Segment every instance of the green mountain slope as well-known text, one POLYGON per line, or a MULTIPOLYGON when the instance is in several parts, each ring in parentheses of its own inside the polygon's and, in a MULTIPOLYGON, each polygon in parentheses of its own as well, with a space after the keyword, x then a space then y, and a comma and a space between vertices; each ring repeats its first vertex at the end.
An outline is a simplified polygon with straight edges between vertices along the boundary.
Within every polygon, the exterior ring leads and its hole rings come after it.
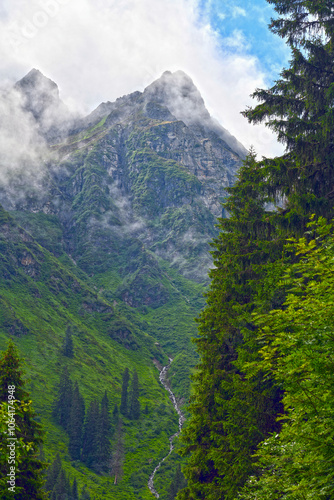
MULTIPOLYGON (((99 498, 126 499, 133 500, 153 498, 146 484, 156 464, 168 453, 170 436, 178 429, 177 415, 167 393, 159 382, 159 369, 173 357, 168 377, 172 389, 181 405, 186 405, 190 395, 190 375, 198 359, 191 340, 196 334, 195 318, 204 305, 204 294, 211 261, 208 244, 217 233, 215 225, 227 187, 231 185, 244 153, 242 146, 211 118, 199 93, 189 77, 180 72, 174 74, 166 73, 144 91, 125 96, 112 103, 103 103, 89 116, 80 120, 70 119, 58 97, 53 82, 43 82, 43 75, 33 70, 17 89, 38 96, 42 85, 42 104, 50 108, 34 110, 31 99, 26 110, 46 141, 39 163, 13 171, 0 186, 1 215, 0 348, 4 348, 9 335, 13 336, 25 360, 33 400, 47 433, 44 453, 51 460, 59 450, 68 473, 99 498), (124 478, 115 486, 112 475, 98 474, 79 461, 70 460, 68 434, 55 421, 52 411, 61 372, 66 365, 72 381, 78 383, 87 408, 95 396, 99 402, 107 389, 111 409, 120 404, 123 372, 126 368, 139 374, 141 414, 139 421, 124 417, 125 449, 124 478), (72 360, 60 353, 68 326, 73 330, 75 356, 72 360), (46 128, 40 117, 50 116, 50 109, 62 109, 68 118, 61 130, 58 118, 46 128), (29 168, 35 169, 40 175, 32 182, 29 168), (50 84, 53 98, 46 99, 50 84)), ((166 493, 180 459, 173 453, 160 469, 157 482, 163 500, 166 493)), ((112 445, 116 446, 117 425, 114 421, 112 445)))

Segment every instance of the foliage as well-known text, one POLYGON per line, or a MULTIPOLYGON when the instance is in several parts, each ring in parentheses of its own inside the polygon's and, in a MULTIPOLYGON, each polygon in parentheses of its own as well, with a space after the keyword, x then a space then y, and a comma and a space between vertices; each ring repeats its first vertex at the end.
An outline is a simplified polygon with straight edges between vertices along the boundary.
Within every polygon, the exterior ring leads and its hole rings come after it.
MULTIPOLYGON (((297 345, 289 343, 294 321, 289 322, 284 302, 289 282, 279 283, 287 266, 296 266, 301 255, 293 253, 291 247, 283 247, 285 238, 301 236, 312 213, 328 218, 333 215, 333 63, 333 22, 331 2, 318 2, 286 0, 270 0, 280 17, 272 22, 272 30, 287 40, 292 50, 290 67, 282 71, 280 78, 270 90, 257 89, 253 96, 261 103, 243 114, 253 123, 265 121, 287 148, 282 157, 257 162, 252 151, 240 172, 238 180, 225 207, 231 216, 220 222, 220 234, 214 243, 215 268, 211 273, 212 284, 207 297, 207 305, 199 320, 199 339, 195 341, 202 359, 194 378, 194 394, 190 408, 192 417, 183 435, 185 446, 182 454, 191 454, 185 470, 189 485, 177 497, 184 499, 235 499, 249 477, 257 477, 265 470, 263 482, 255 483, 266 486, 257 497, 256 485, 252 498, 284 498, 289 488, 289 498, 305 498, 306 484, 311 483, 309 498, 327 498, 333 482, 327 468, 327 480, 320 464, 326 469, 327 455, 321 453, 314 469, 321 471, 317 481, 311 469, 312 458, 317 454, 322 432, 325 446, 327 433, 331 433, 327 418, 323 414, 324 428, 309 408, 310 420, 304 410, 294 415, 295 400, 289 399, 290 375, 295 373, 294 365, 283 362, 279 378, 262 361, 263 338, 257 336, 258 325, 256 318, 261 317, 277 333, 278 318, 287 320, 278 336, 285 335, 287 360, 297 345), (290 424, 291 440, 284 420, 275 421, 282 412, 284 403, 297 425, 290 424), (309 441, 310 456, 303 442, 297 440, 298 429, 304 428, 309 441), (260 465, 253 454, 263 439, 265 444, 260 447, 263 461, 260 465), (284 472, 285 467, 296 474, 291 483, 284 472), (270 461, 276 453, 279 457, 276 470, 270 461), (249 366, 257 367, 249 377, 249 366), (271 433, 283 437, 269 438, 271 433)), ((307 400, 308 378, 295 388, 297 401, 307 400)), ((299 352, 303 365, 296 361, 298 374, 308 374, 308 359, 299 352)), ((279 365, 279 351, 269 348, 269 356, 279 365)), ((305 336, 310 318, 301 314, 305 336)), ((310 392, 315 389, 310 380, 310 392)))
POLYGON ((299 240, 291 239, 289 245, 300 257, 299 262, 288 267, 282 281, 282 286, 288 286, 289 290, 283 309, 273 309, 269 315, 257 315, 254 320, 259 327, 258 338, 262 345, 260 352, 262 359, 261 363, 248 363, 247 368, 250 377, 254 377, 258 371, 262 370, 284 388, 284 413, 281 417, 282 425, 281 432, 264 441, 256 454, 260 464, 262 473, 258 479, 252 478, 248 481, 246 492, 240 497, 259 499, 283 498, 292 499, 327 499, 331 497, 333 486, 334 389, 333 366, 334 345, 333 330, 334 305, 333 301, 334 289, 334 247, 333 226, 320 217, 318 225, 312 222, 307 235, 299 240))
POLYGON ((47 499, 42 487, 44 482, 43 471, 47 465, 38 458, 39 448, 43 441, 43 432, 40 424, 36 422, 36 414, 33 409, 29 395, 24 389, 24 382, 22 378, 21 362, 14 343, 10 340, 7 350, 3 352, 0 361, 0 393, 1 397, 0 412, 0 470, 1 474, 0 485, 1 498, 5 500, 9 499, 22 500, 28 497, 38 500, 47 499))

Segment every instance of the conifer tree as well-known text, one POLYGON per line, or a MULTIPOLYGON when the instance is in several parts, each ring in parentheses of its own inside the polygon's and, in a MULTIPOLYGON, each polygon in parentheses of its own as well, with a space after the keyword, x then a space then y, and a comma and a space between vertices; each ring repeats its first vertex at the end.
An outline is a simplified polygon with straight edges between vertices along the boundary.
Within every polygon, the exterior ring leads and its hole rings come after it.
POLYGON ((43 500, 47 497, 43 488, 44 478, 43 472, 47 465, 38 458, 40 445, 43 441, 43 433, 40 425, 35 420, 36 416, 28 394, 24 389, 23 373, 21 367, 21 363, 15 346, 11 340, 7 349, 2 355, 0 362, 0 474, 0 496, 2 500, 33 498, 37 500, 43 500), (8 463, 9 456, 8 437, 15 438, 15 465, 8 463), (15 468, 15 490, 9 491, 8 477, 10 464, 15 468), (9 429, 8 421, 15 420, 15 429, 9 429))
POLYGON ((52 492, 53 489, 55 485, 59 474, 61 470, 61 461, 59 453, 58 452, 54 460, 47 470, 46 480, 44 489, 48 492, 52 492))
POLYGON ((116 484, 121 480, 123 475, 124 453, 124 445, 123 428, 123 424, 121 418, 119 418, 117 428, 115 434, 115 442, 113 448, 112 456, 111 461, 111 473, 114 477, 114 484, 116 484))
POLYGON ((185 487, 186 486, 186 482, 181 470, 181 466, 179 465, 178 465, 175 472, 174 476, 169 487, 167 496, 167 500, 173 500, 176 498, 178 491, 185 487))
POLYGON ((90 404, 87 414, 85 423, 84 427, 82 447, 81 456, 81 460, 89 467, 94 466, 97 462, 97 452, 98 448, 97 441, 97 426, 96 424, 99 418, 99 406, 97 401, 93 400, 90 404))
POLYGON ((108 470, 111 450, 110 437, 111 439, 111 425, 109 407, 109 403, 107 395, 107 391, 106 390, 101 402, 101 408, 97 424, 97 447, 96 454, 97 456, 95 469, 101 472, 107 472, 108 470))
POLYGON ((192 453, 186 469, 189 486, 177 497, 184 499, 214 499, 235 500, 248 476, 258 473, 253 454, 259 444, 269 433, 280 429, 275 417, 281 410, 282 386, 259 370, 253 378, 248 371, 249 362, 258 364, 262 345, 257 338, 257 327, 251 313, 262 314, 283 305, 286 290, 277 287, 286 263, 281 256, 284 238, 302 234, 312 212, 327 217, 332 216, 334 203, 334 136, 334 111, 333 4, 326 1, 268 0, 274 6, 280 17, 272 22, 271 29, 285 39, 293 51, 290 67, 281 73, 281 77, 270 90, 256 90, 254 95, 261 103, 253 109, 248 109, 244 114, 253 123, 266 122, 286 147, 286 151, 281 157, 253 163, 249 157, 225 208, 232 214, 230 218, 220 222, 221 233, 216 241, 214 255, 216 267, 211 273, 212 283, 207 298, 207 306, 200 318, 200 335, 197 343, 201 361, 195 379, 195 393, 191 404, 192 418, 183 435, 186 443, 185 452, 192 453), (267 203, 278 203, 278 209, 269 212, 267 203))
POLYGON ((116 425, 118 421, 119 415, 119 410, 117 404, 115 404, 113 411, 113 424, 116 425))
POLYGON ((74 478, 72 486, 71 491, 72 500, 79 500, 79 496, 77 482, 76 478, 74 478))
POLYGON ((70 420, 68 428, 69 438, 69 452, 73 460, 80 460, 80 453, 82 442, 83 430, 85 415, 85 406, 83 398, 80 393, 79 388, 76 381, 74 387, 71 404, 70 416, 70 420))
POLYGON ((275 419, 280 408, 279 392, 269 380, 262 380, 260 373, 256 380, 248 381, 236 363, 244 354, 249 358, 257 358, 257 347, 253 342, 252 314, 255 300, 262 310, 268 310, 281 299, 275 293, 275 282, 282 271, 280 259, 284 241, 279 238, 272 222, 272 213, 265 208, 271 200, 265 189, 263 165, 256 161, 255 152, 251 151, 240 171, 236 185, 229 189, 230 197, 223 206, 229 214, 228 218, 220 219, 220 234, 214 243, 215 249, 213 253, 215 266, 210 275, 212 280, 206 307, 199 318, 199 336, 195 343, 202 358, 195 377, 195 391, 190 408, 192 416, 182 438, 185 444, 182 454, 192 453, 184 471, 189 485, 179 497, 187 499, 191 495, 195 498, 214 498, 235 499, 239 488, 256 469, 253 455, 257 445, 271 432, 279 430, 275 419), (277 259, 278 267, 272 264, 277 259))
POLYGON ((53 411, 53 415, 58 423, 66 430, 69 430, 71 407, 72 398, 73 392, 72 383, 70 379, 67 367, 65 367, 61 375, 56 398, 54 405, 53 411))
POLYGON ((73 358, 74 356, 73 342, 72 335, 72 330, 70 326, 68 326, 66 331, 65 338, 62 347, 62 354, 70 358, 73 358))
POLYGON ((138 375, 136 370, 134 370, 131 387, 130 399, 129 418, 134 420, 138 420, 140 416, 139 390, 139 386, 138 375))
POLYGON ((68 490, 68 485, 66 476, 65 471, 61 469, 52 492, 51 496, 51 500, 61 500, 67 496, 68 490))
POLYGON ((128 390, 129 376, 129 372, 128 368, 126 368, 123 374, 122 383, 121 403, 120 404, 120 413, 121 413, 126 416, 128 412, 128 390))

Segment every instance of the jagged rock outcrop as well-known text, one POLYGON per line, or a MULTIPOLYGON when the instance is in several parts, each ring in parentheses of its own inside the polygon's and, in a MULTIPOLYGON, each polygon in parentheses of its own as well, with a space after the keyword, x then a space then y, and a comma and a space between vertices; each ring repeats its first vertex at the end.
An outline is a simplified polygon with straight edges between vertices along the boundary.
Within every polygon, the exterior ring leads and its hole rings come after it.
POLYGON ((59 90, 57 84, 50 79, 46 77, 37 69, 32 69, 28 74, 15 84, 14 89, 21 97, 21 104, 24 110, 32 115, 37 125, 39 133, 49 142, 55 142, 67 135, 74 122, 74 118, 59 96, 59 90))
MULTIPOLYGON (((222 214, 221 203, 226 195, 226 188, 232 184, 245 153, 243 146, 210 117, 200 93, 190 78, 179 70, 174 73, 166 72, 142 92, 135 92, 112 102, 103 103, 87 117, 76 122, 66 139, 51 147, 52 156, 44 182, 43 195, 33 205, 20 201, 20 208, 54 214, 58 217, 64 230, 65 249, 84 270, 94 274, 116 266, 128 286, 138 281, 137 273, 148 260, 146 289, 141 278, 142 300, 144 304, 152 303, 152 291, 157 289, 159 272, 149 271, 159 265, 157 258, 162 258, 188 278, 205 281, 211 262, 208 242, 216 235, 215 222, 222 214), (134 261, 129 277, 127 262, 134 261), (132 248, 141 249, 133 254, 132 248)), ((34 70, 17 84, 23 90, 34 86, 40 90, 30 99, 30 91, 25 90, 27 97, 27 109, 33 113, 43 131, 43 116, 56 106, 61 106, 56 85, 34 70)), ((122 286, 119 291, 129 301, 138 302, 138 296, 133 300, 122 286)), ((162 304, 169 294, 159 293, 162 304)))

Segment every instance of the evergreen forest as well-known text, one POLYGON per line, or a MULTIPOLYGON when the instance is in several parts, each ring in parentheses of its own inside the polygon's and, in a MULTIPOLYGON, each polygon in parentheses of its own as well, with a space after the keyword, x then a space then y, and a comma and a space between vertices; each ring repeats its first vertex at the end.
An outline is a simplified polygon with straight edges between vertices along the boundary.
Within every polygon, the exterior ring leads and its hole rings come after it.
MULTIPOLYGON (((276 11, 268 29, 284 40, 290 52, 290 61, 271 88, 254 90, 255 105, 241 112, 251 124, 265 123, 285 149, 281 156, 260 158, 252 147, 246 155, 238 142, 213 124, 202 99, 188 75, 168 72, 142 92, 137 92, 101 105, 62 137, 52 128, 45 132, 48 142, 47 173, 40 186, 28 187, 15 204, 13 192, 25 184, 24 170, 0 190, 4 208, 0 204, 0 498, 6 500, 148 500, 154 497, 164 500, 332 500, 334 496, 334 2, 328 0, 266 0, 276 11), (182 97, 201 110, 196 119, 174 116, 173 99, 179 79, 182 97)), ((25 87, 45 76, 34 70, 20 84, 25 87)))
POLYGON ((212 244, 215 267, 210 274, 211 282, 206 305, 198 320, 199 338, 195 340, 201 359, 194 376, 194 391, 190 406, 191 417, 183 434, 183 454, 189 457, 184 470, 189 485, 176 497, 180 499, 264 499, 333 499, 333 390, 333 306, 334 236, 333 232, 334 90, 334 4, 329 1, 313 1, 269 0, 277 14, 269 29, 284 39, 292 51, 290 65, 270 89, 257 89, 253 96, 260 103, 243 114, 252 123, 265 122, 287 149, 281 157, 257 159, 255 151, 250 151, 224 206, 230 216, 219 221, 220 234, 212 244))

